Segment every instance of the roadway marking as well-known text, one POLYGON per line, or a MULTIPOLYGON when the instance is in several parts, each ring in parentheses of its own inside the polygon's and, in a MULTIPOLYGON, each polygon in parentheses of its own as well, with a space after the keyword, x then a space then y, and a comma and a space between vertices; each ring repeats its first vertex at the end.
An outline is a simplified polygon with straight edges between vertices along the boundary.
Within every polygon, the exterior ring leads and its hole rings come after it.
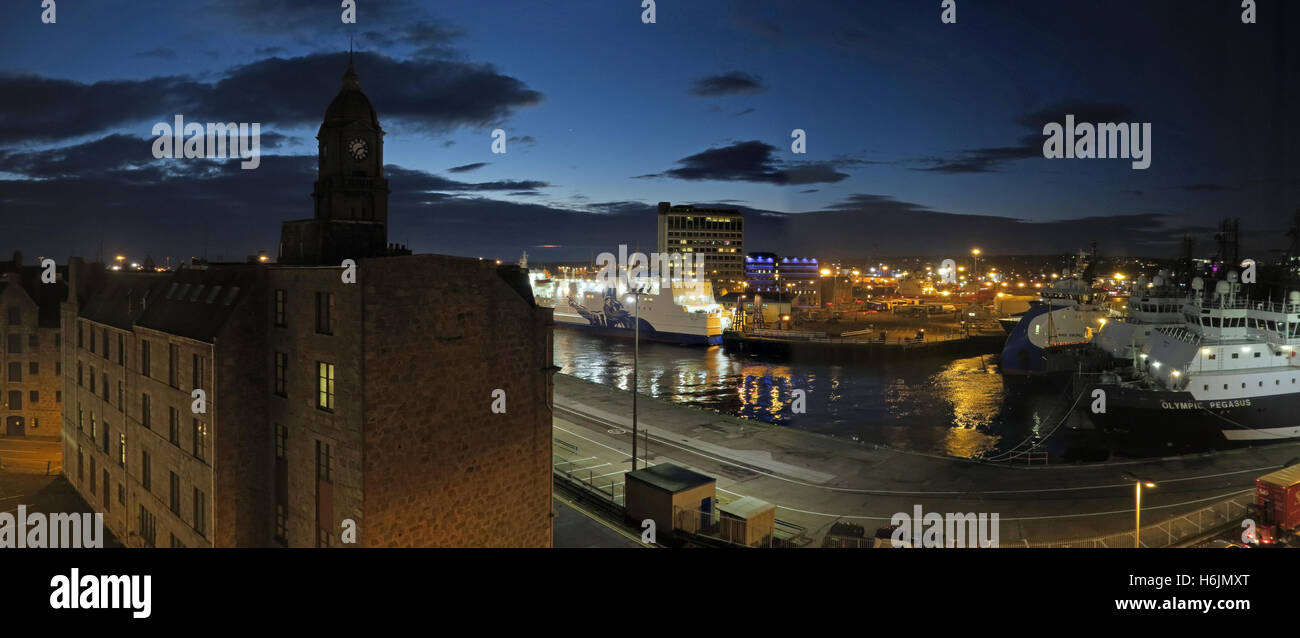
POLYGON ((577 472, 589 470, 606 466, 611 465, 611 463, 607 462, 601 464, 580 468, 565 470, 567 472, 571 474, 577 472))

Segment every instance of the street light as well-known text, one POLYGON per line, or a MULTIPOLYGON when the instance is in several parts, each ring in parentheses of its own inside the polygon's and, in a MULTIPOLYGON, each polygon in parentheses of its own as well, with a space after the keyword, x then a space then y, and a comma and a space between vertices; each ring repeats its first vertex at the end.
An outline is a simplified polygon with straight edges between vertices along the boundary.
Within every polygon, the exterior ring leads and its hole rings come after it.
MULTIPOLYGON (((971 249, 971 253, 973 257, 973 266, 972 273, 978 273, 978 258, 982 251, 978 247, 971 249)), ((978 284, 977 280, 973 280, 975 284, 976 290, 978 290, 978 284)))
POLYGON ((1135 482, 1135 533, 1134 548, 1140 547, 1140 519, 1141 497, 1143 487, 1154 488, 1157 486, 1154 482, 1137 477, 1126 472, 1121 475, 1126 479, 1135 482))

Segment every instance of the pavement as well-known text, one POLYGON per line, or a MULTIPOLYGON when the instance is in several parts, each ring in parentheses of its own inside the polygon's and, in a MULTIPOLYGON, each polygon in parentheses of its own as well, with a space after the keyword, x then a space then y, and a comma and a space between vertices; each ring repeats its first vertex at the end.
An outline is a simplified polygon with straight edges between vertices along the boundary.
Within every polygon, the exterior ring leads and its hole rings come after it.
POLYGON ((46 473, 47 463, 51 474, 57 473, 62 466, 61 444, 58 440, 16 437, 0 437, 0 471, 27 473, 46 473))
POLYGON ((553 503, 553 509, 555 516, 553 523, 553 548, 647 548, 635 537, 580 505, 556 496, 553 503))
MULTIPOLYGON (((1001 547, 1079 539, 1131 531, 1134 518, 1134 485, 1120 476, 1124 471, 1158 483, 1156 488, 1143 490, 1142 526, 1157 524, 1253 490, 1255 478, 1300 455, 1300 442, 1157 459, 1032 466, 989 463, 876 447, 847 440, 739 418, 642 396, 639 400, 639 434, 650 436, 648 462, 672 462, 718 478, 718 497, 724 501, 752 495, 777 506, 777 519, 804 530, 815 545, 836 520, 860 524, 870 530, 888 525, 896 512, 912 513, 917 504, 926 512, 999 514, 1001 547)), ((622 496, 623 474, 631 468, 631 398, 628 392, 561 374, 556 376, 554 430, 556 467, 609 492, 618 503, 622 496)), ((643 442, 637 456, 646 460, 643 442)))

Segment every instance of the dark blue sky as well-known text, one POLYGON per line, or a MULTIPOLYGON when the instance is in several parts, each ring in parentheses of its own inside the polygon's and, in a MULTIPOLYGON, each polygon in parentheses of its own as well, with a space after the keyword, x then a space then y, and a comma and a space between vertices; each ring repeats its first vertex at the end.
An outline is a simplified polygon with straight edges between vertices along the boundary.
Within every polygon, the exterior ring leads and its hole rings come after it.
POLYGON ((358 0, 358 25, 343 25, 334 0, 58 1, 57 24, 41 24, 39 0, 10 1, 0 32, 0 250, 53 255, 113 253, 240 258, 259 249, 274 252, 280 221, 310 217, 316 128, 344 68, 349 37, 356 38, 358 72, 388 134, 385 149, 392 189, 390 237, 418 251, 513 259, 525 248, 538 260, 584 258, 623 243, 653 245, 655 202, 716 203, 750 210, 749 249, 821 256, 951 254, 972 245, 1014 253, 1072 251, 1095 239, 1105 254, 1171 254, 1182 233, 1198 235, 1203 249, 1220 217, 1239 217, 1249 255, 1285 246, 1279 234, 1300 202, 1297 179, 1300 6, 1276 0, 1260 0, 1258 24, 1242 25, 1236 0, 958 1, 957 25, 941 24, 939 0, 659 1, 656 24, 642 24, 640 0, 542 1, 358 0), (236 161, 154 160, 149 129, 178 113, 193 121, 255 121, 263 124, 263 162, 256 171, 240 171, 236 161), (1083 121, 1151 122, 1153 131, 1152 168, 1134 171, 1126 160, 1044 160, 1042 126, 1068 113, 1083 121), (500 126, 511 137, 506 155, 492 154, 490 132, 500 126), (807 155, 790 153, 790 131, 807 130, 807 155))

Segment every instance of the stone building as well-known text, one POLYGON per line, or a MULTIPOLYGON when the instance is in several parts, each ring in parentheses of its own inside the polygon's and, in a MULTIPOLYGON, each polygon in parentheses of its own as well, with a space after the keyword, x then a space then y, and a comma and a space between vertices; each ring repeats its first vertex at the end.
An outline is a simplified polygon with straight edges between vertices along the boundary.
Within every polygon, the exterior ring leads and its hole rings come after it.
POLYGON ((60 437, 59 418, 63 396, 60 379, 62 372, 59 354, 63 342, 59 322, 59 306, 68 293, 61 273, 56 273, 53 282, 43 282, 40 264, 24 266, 21 253, 15 253, 12 261, 0 263, 0 380, 0 436, 55 438, 60 437))
POLYGON ((78 346, 65 383, 78 399, 64 411, 66 473, 91 504, 106 511, 105 524, 129 545, 242 546, 548 547, 551 543, 551 310, 535 306, 524 270, 476 259, 412 254, 387 243, 387 184, 382 163, 383 130, 351 64, 340 92, 328 108, 318 136, 319 167, 313 219, 283 223, 278 264, 198 264, 164 276, 137 280, 115 274, 81 308, 65 309, 65 325, 102 333, 129 353, 120 359, 78 346), (76 382, 75 365, 108 375, 109 395, 76 382), (203 390, 206 412, 195 413, 195 390, 203 390))

